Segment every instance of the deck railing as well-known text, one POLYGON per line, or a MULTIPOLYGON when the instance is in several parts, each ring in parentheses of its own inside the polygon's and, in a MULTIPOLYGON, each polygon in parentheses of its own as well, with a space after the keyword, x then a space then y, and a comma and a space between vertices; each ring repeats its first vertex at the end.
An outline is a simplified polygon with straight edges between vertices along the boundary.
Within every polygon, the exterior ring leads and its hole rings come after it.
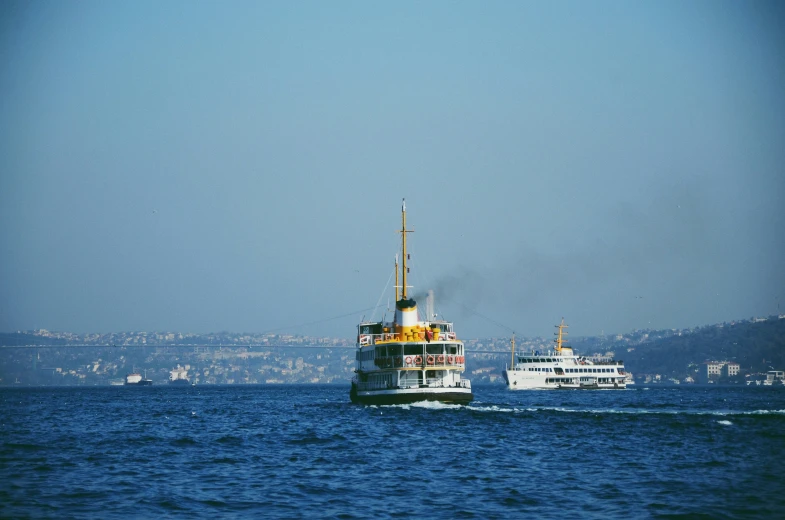
POLYGON ((373 344, 382 344, 389 342, 411 341, 428 343, 433 342, 439 342, 458 341, 455 332, 438 333, 434 333, 430 340, 426 339, 426 332, 415 332, 406 335, 395 333, 369 334, 361 334, 358 338, 358 343, 362 346, 367 346, 373 344))
POLYGON ((465 356, 454 355, 450 354, 438 355, 402 355, 382 357, 374 359, 375 366, 382 368, 411 368, 432 369, 450 367, 456 368, 465 366, 465 356))
POLYGON ((358 391, 366 391, 392 389, 405 389, 428 388, 464 388, 471 389, 471 382, 468 380, 462 380, 452 384, 443 384, 441 380, 435 379, 429 379, 426 384, 422 384, 416 381, 403 382, 399 385, 392 385, 382 382, 360 382, 356 383, 358 391))

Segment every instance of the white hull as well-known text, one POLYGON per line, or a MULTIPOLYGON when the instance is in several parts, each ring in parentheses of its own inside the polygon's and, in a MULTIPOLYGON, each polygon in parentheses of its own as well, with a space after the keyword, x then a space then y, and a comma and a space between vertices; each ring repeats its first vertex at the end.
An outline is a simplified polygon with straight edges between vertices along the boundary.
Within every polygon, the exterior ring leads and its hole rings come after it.
POLYGON ((538 389, 623 389, 627 387, 624 378, 612 377, 578 376, 579 377, 556 376, 550 374, 507 369, 504 374, 509 388, 513 390, 538 389))

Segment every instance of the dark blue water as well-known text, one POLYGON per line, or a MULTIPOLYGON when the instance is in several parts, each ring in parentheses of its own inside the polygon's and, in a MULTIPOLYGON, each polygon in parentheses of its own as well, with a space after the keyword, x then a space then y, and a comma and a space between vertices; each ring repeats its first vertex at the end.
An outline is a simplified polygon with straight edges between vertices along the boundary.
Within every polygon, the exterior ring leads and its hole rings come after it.
POLYGON ((525 515, 546 518, 638 518, 669 517, 744 518, 781 517, 785 507, 785 387, 661 387, 611 391, 510 391, 498 386, 475 388, 476 401, 470 406, 431 404, 367 408, 349 403, 348 386, 200 386, 195 387, 0 389, 0 516, 6 518, 399 518, 517 518, 525 515))

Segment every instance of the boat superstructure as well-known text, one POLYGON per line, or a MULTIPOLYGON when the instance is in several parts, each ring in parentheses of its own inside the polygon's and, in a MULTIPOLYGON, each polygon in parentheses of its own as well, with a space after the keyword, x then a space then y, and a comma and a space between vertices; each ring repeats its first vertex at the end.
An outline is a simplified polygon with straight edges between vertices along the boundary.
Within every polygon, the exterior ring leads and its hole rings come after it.
POLYGON ((465 369, 465 353, 463 343, 458 339, 452 322, 432 319, 432 314, 421 320, 416 301, 407 295, 408 256, 406 249, 406 235, 412 231, 406 229, 406 207, 404 199, 402 206, 402 253, 401 284, 399 285, 399 268, 397 258, 395 264, 395 281, 396 305, 392 321, 365 322, 358 324, 355 376, 352 381, 350 396, 352 402, 366 404, 398 404, 422 401, 438 401, 456 403, 469 403, 473 398, 470 381, 461 377, 465 369))
POLYGON ((178 364, 174 370, 170 370, 169 383, 171 385, 181 385, 185 386, 190 384, 188 377, 188 372, 189 366, 182 367, 178 364))
POLYGON ((124 385, 149 386, 153 384, 153 380, 147 379, 146 372, 144 378, 139 372, 135 372, 127 375, 126 376, 124 385))
POLYGON ((512 364, 503 373, 509 389, 625 389, 627 384, 627 375, 622 361, 607 359, 589 359, 577 355, 570 346, 566 345, 567 326, 563 318, 557 329, 554 350, 543 352, 536 351, 515 355, 514 335, 512 341, 512 364))

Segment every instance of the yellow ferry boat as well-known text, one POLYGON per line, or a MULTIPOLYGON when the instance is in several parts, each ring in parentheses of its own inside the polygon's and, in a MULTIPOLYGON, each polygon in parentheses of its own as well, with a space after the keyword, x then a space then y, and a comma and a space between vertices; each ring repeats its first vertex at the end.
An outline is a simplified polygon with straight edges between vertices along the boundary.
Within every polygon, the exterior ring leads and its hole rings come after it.
POLYGON ((473 397, 470 381, 460 376, 465 370, 465 354, 463 342, 458 339, 452 322, 420 318, 415 300, 407 296, 407 266, 406 235, 412 231, 406 229, 406 207, 404 199, 402 206, 402 266, 400 273, 402 282, 399 286, 399 268, 396 256, 395 273, 396 304, 393 321, 363 322, 358 325, 355 376, 352 381, 350 395, 351 402, 363 404, 401 404, 422 401, 435 401, 464 404, 472 401, 473 397))

